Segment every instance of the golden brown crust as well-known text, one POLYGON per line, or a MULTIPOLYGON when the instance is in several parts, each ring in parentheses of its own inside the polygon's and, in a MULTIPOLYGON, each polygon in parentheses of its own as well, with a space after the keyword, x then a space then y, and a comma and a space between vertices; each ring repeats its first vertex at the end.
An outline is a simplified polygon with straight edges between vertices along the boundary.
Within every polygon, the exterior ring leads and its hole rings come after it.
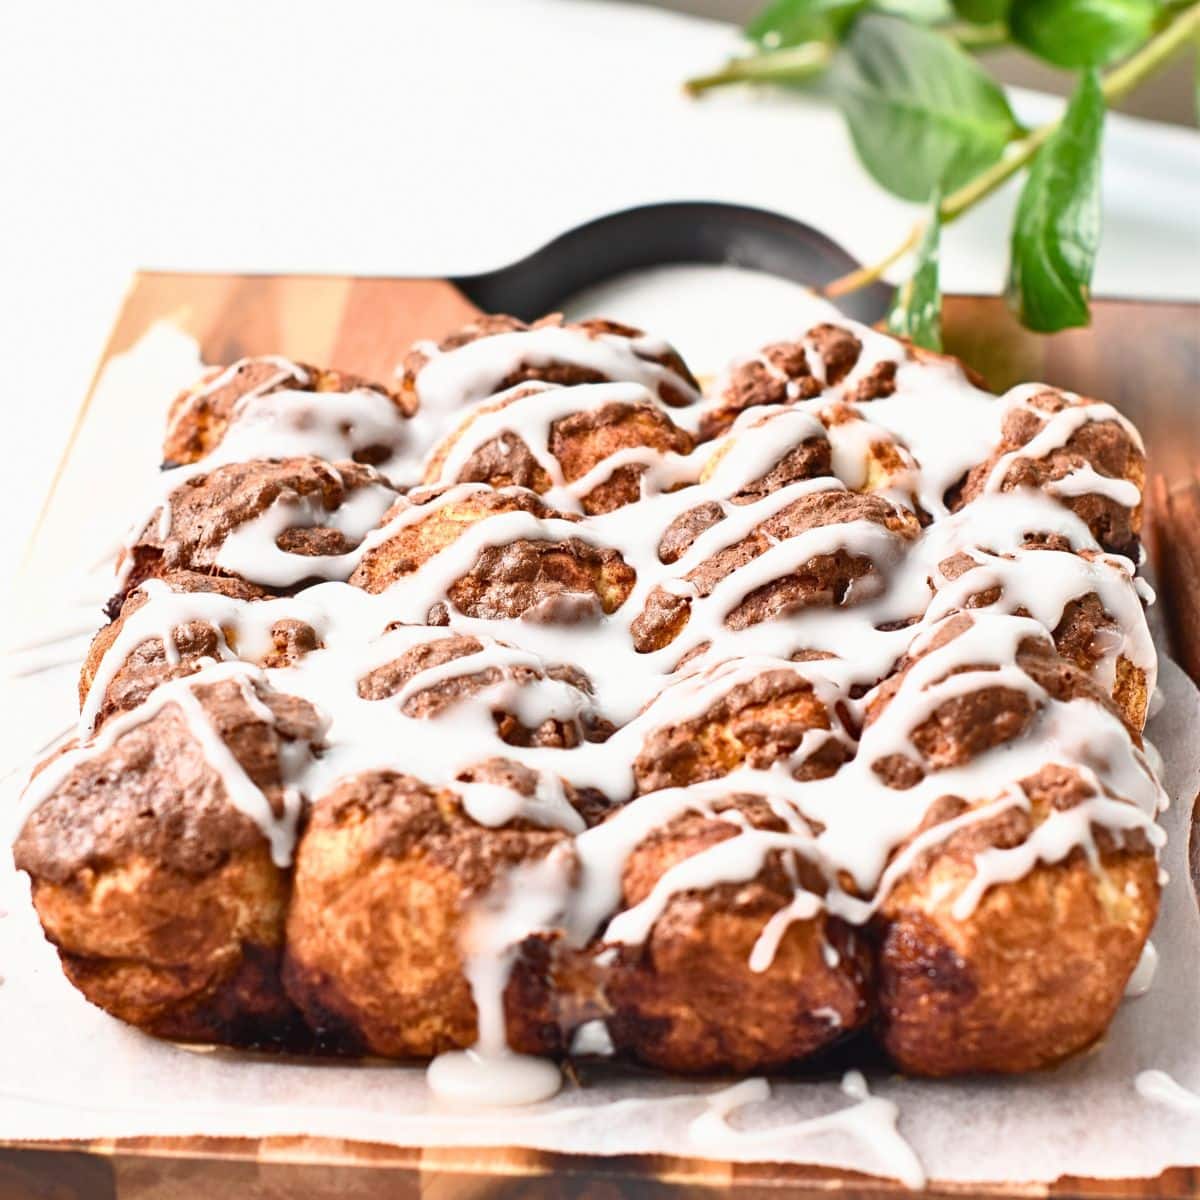
POLYGON ((1156 915, 1158 900, 1158 866, 1152 851, 1108 849, 1101 854, 1097 871, 1078 849, 1060 863, 1039 863, 1020 880, 990 888, 967 919, 955 918, 952 901, 974 877, 974 866, 959 853, 940 854, 915 877, 902 881, 884 904, 878 966, 880 1040, 899 1068, 914 1075, 950 1075, 979 1071, 1015 1073, 1048 1066, 1088 1046, 1108 1028, 1156 915))
MULTIPOLYGON (((768 921, 793 901, 796 874, 812 892, 824 892, 824 881, 800 856, 792 856, 791 873, 784 869, 782 853, 771 851, 757 875, 747 882, 678 892, 669 900, 644 944, 624 948, 604 991, 613 1011, 607 1022, 616 1050, 658 1068, 684 1073, 723 1071, 740 1073, 782 1068, 802 1060, 865 1024, 870 1017, 870 958, 866 945, 847 927, 824 912, 790 922, 767 966, 759 972, 751 968, 752 955, 768 921)), ((667 823, 642 842, 626 862, 622 877, 624 906, 631 907, 644 900, 671 867, 739 833, 737 824, 688 812, 667 823)), ((714 812, 736 809, 754 828, 783 832, 783 824, 760 798, 737 796, 713 804, 714 812)))
MULTIPOLYGON (((912 1074, 949 1075, 977 1071, 1021 1072, 1051 1064, 1089 1045, 1107 1028, 1156 915, 1159 891, 1157 860, 1143 832, 1117 834, 1097 825, 1090 832, 1098 853, 1095 867, 1081 847, 1056 862, 1041 861, 1031 852, 1027 870, 1014 881, 996 880, 966 912, 957 908, 989 854, 1022 848, 1051 815, 1064 813, 1095 798, 1095 787, 1073 768, 1049 765, 1017 783, 1022 802, 970 822, 925 846, 884 898, 877 929, 880 1037, 897 1066, 912 1074)), ((908 737, 919 758, 890 755, 871 764, 885 786, 907 790, 937 769, 959 766, 1026 734, 1041 704, 1020 688, 986 685, 940 704, 908 737)), ((1021 641, 1016 664, 1049 695, 1060 701, 1085 700, 1119 714, 1085 669, 1059 656, 1048 636, 1021 641)), ((973 619, 964 612, 948 619, 923 649, 880 686, 867 709, 868 729, 893 700, 916 661, 966 632, 973 619)), ((915 834, 892 852, 895 861, 914 840, 999 798, 982 796, 968 802, 950 794, 933 803, 915 834)), ((963 663, 955 671, 984 670, 987 665, 963 663)))
MULTIPOLYGON (((348 779, 314 805, 312 818, 300 844, 288 928, 285 980, 289 992, 320 1037, 391 1057, 425 1057, 474 1044, 477 1012, 463 970, 461 939, 472 907, 512 866, 536 862, 567 842, 562 832, 512 825, 485 831, 467 818, 453 793, 431 789, 409 777, 383 771, 348 779)), ((505 994, 509 1042, 523 1052, 543 1053, 559 1049, 556 1027, 543 1010, 550 1002, 538 980, 539 955, 531 950, 529 962, 519 957, 505 994)))
POLYGON ((830 735, 794 769, 797 779, 817 779, 833 774, 849 753, 834 733, 830 715, 801 671, 783 667, 760 671, 751 678, 734 685, 698 716, 665 724, 647 733, 633 767, 637 794, 719 778, 744 765, 763 768, 794 753, 810 731, 831 730, 830 735))
MULTIPOLYGON (((67 973, 88 998, 111 1013, 162 1036, 251 1042, 295 1040, 296 1019, 280 988, 276 971, 288 894, 288 876, 273 861, 260 827, 232 805, 223 783, 178 707, 170 702, 124 731, 104 750, 78 761, 28 817, 13 849, 17 866, 32 876, 34 902, 48 938, 58 947, 67 973)), ((193 692, 213 730, 271 804, 282 812, 281 750, 285 743, 317 741, 321 731, 315 712, 305 702, 270 691, 258 691, 253 705, 237 680, 195 685, 193 692)))

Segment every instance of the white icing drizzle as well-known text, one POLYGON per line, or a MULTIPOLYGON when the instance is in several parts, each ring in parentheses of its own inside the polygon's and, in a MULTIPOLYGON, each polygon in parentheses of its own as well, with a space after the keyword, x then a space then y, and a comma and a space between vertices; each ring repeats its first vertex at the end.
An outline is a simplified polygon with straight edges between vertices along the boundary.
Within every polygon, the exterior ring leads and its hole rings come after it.
MULTIPOLYGON (((974 466, 995 456, 1005 415, 1042 389, 1024 386, 999 399, 973 386, 954 363, 908 361, 894 339, 846 322, 864 346, 853 372, 814 400, 742 412, 729 435, 683 456, 630 447, 568 484, 549 447, 550 425, 562 416, 616 402, 658 405, 661 384, 687 392, 681 377, 647 358, 664 344, 552 327, 488 337, 431 358, 416 379, 425 417, 404 423, 381 393, 256 392, 244 398, 222 443, 210 458, 164 476, 171 486, 220 462, 298 452, 339 459, 368 442, 392 448, 391 479, 417 479, 429 445, 473 401, 484 402, 447 452, 440 474, 452 481, 475 449, 494 437, 519 436, 552 481, 545 501, 566 514, 622 464, 642 465, 641 502, 582 522, 504 511, 475 522, 415 571, 374 595, 344 583, 366 553, 442 508, 492 489, 462 483, 383 518, 396 493, 384 484, 356 490, 331 514, 315 498, 286 495, 224 540, 217 565, 277 589, 324 577, 292 596, 247 602, 212 593, 177 593, 152 580, 99 663, 77 727, 86 744, 54 761, 24 793, 22 820, 81 762, 110 748, 122 734, 173 703, 236 807, 260 825, 278 863, 290 862, 300 808, 361 771, 397 770, 457 791, 470 818, 493 828, 519 818, 566 833, 561 852, 519 868, 472 912, 463 962, 480 1018, 477 1046, 434 1061, 429 1082, 439 1096, 464 1103, 535 1102, 558 1088, 557 1067, 511 1054, 504 1039, 503 991, 522 939, 558 927, 573 942, 643 943, 675 893, 753 879, 771 854, 791 873, 796 893, 765 921, 748 966, 767 972, 790 925, 830 912, 855 925, 867 921, 920 854, 974 823, 1029 803, 1018 783, 1051 763, 1073 769, 1091 792, 1076 808, 1051 814, 1019 847, 981 851, 952 911, 964 920, 991 889, 1079 849, 1094 859, 1093 827, 1162 840, 1153 819, 1166 800, 1149 763, 1115 715, 1089 700, 1057 701, 1017 665, 1017 648, 1029 637, 1045 643, 1072 602, 1095 594, 1117 632, 1098 638, 1094 677, 1112 690, 1123 662, 1140 670, 1152 691, 1156 666, 1134 562, 1103 551, 1064 500, 1089 492, 1136 504, 1135 486, 1079 467, 1043 490, 999 490, 1013 461, 1059 449, 1088 420, 1121 420, 1108 405, 1076 405, 1049 416, 1031 444, 998 459, 984 494, 950 515, 943 497, 974 466), (793 753, 764 769, 743 765, 721 779, 636 796, 633 763, 652 731, 700 717, 727 694, 770 670, 797 675, 823 707, 829 727, 808 729, 793 753), (517 540, 580 541, 617 550, 637 575, 630 597, 611 615, 582 602, 580 622, 561 622, 552 611, 501 622, 469 617, 447 604, 447 590, 490 548, 517 540), (319 756, 293 745, 282 756, 284 812, 277 816, 215 733, 192 689, 221 679, 239 679, 248 705, 267 721, 266 689, 307 699, 327 720, 319 756), (934 521, 903 534, 864 518, 815 528, 772 545, 701 595, 684 576, 804 497, 867 487, 882 445, 903 464, 874 484, 899 509, 921 507, 934 521), (911 736, 945 701, 999 685, 1022 693, 1035 711, 1024 734, 958 766, 930 769, 911 736), (753 590, 837 550, 869 560, 874 571, 839 604, 812 605, 736 631, 724 621, 753 590), (215 656, 92 733, 104 698, 123 662, 145 640, 159 639, 168 665, 181 663, 176 630, 195 621, 219 632, 215 656), (668 869, 641 903, 621 912, 621 867, 647 835, 686 811, 728 822, 735 834, 668 869), (454 635, 474 636, 481 648, 417 673, 387 699, 366 700, 358 681, 414 647, 454 635), (813 438, 829 439, 834 475, 792 483, 746 504, 732 500, 796 446, 813 438), (668 647, 635 654, 629 627, 657 586, 689 601, 688 624, 668 647), (534 729, 549 719, 579 728, 602 718, 617 728, 605 742, 514 750, 497 732, 498 711, 534 729), (626 381, 568 387, 522 383, 523 397, 490 394, 519 364, 567 362, 626 381), (658 559, 659 538, 672 520, 705 503, 722 515, 670 566, 658 559), (357 549, 315 559, 279 550, 283 529, 318 524, 340 530, 357 549), (281 620, 306 622, 321 644, 288 667, 262 668, 281 620), (407 702, 437 684, 487 673, 489 679, 433 718, 405 713, 407 702), (458 776, 495 757, 518 758, 535 776, 531 794, 458 776), (900 360, 893 394, 836 414, 830 410, 880 362, 900 360), (598 789, 622 807, 589 830, 568 800, 568 786, 598 789), (783 831, 761 831, 720 802, 737 793, 761 797, 783 823, 783 831), (832 737, 848 758, 831 777, 799 782, 792 773, 832 737), (905 790, 884 788, 872 765, 892 755, 923 765, 923 779, 905 790), (935 635, 976 596, 999 593, 964 632, 930 651, 935 635), (921 652, 886 705, 863 727, 878 688, 904 657, 921 652), (966 799, 965 812, 914 836, 932 802, 949 794, 966 799), (826 879, 824 898, 800 886, 797 855, 826 879), (950 581, 940 564, 964 552, 975 564, 950 581), (1071 550, 1026 549, 1031 535, 1055 535, 1071 550), (561 663, 578 668, 585 687, 551 677, 561 663), (450 608, 447 628, 423 626, 437 603, 450 608), (798 650, 833 656, 793 663, 798 650), (839 887, 841 872, 855 880, 856 895, 839 887)), ((827 1119, 838 1127, 895 1125, 895 1110, 863 1089, 857 1105, 827 1119)), ((663 410, 681 427, 697 429, 705 405, 663 410)), ((892 1144, 894 1174, 915 1179, 913 1164, 892 1144)), ((724 1121, 728 1110, 708 1114, 726 1137, 747 1138, 724 1121)), ((578 1037, 579 1045, 604 1045, 604 1025, 578 1037)), ((806 349, 814 377, 826 378, 813 344, 806 349)), ((838 951, 824 942, 825 962, 836 967, 838 951)))
POLYGON ((437 422, 455 418, 465 405, 494 395, 502 381, 524 365, 534 367, 555 363, 586 369, 610 379, 640 384, 656 394, 664 384, 692 402, 700 396, 681 375, 654 359, 670 352, 669 344, 645 334, 635 338, 559 326, 544 326, 532 329, 489 335, 448 351, 440 351, 434 342, 421 342, 414 346, 428 357, 416 376, 416 388, 421 408, 437 422))
POLYGON ((1125 996, 1131 998, 1141 997, 1150 991, 1156 975, 1159 958, 1157 950, 1152 941, 1148 940, 1143 947, 1138 961, 1125 989, 1125 996))
POLYGON ((437 479, 429 483, 454 483, 469 460, 483 445, 497 438, 512 437, 522 441, 551 482, 551 488, 543 494, 544 501, 563 512, 583 512, 580 500, 622 466, 633 464, 653 468, 653 481, 672 476, 672 461, 691 464, 691 456, 665 455, 651 447, 628 447, 605 458, 583 476, 569 483, 557 458, 549 451, 553 424, 564 417, 617 404, 662 407, 648 389, 637 383, 584 384, 572 387, 524 383, 496 395, 460 426, 447 450, 437 479))
MULTIPOLYGON (((785 934, 790 926, 797 921, 807 920, 817 915, 824 908, 820 898, 802 890, 798 890, 792 900, 770 917, 751 951, 749 966, 753 972, 762 973, 770 968, 785 934)), ((829 1009, 833 1024, 840 1024, 841 1018, 835 1010, 829 1009)), ((822 1015, 819 1009, 816 1015, 822 1015)))
MULTIPOLYGON (((397 495, 388 485, 393 476, 397 484, 417 482, 417 461, 431 441, 419 425, 404 417, 385 393, 365 386, 342 392, 319 392, 280 388, 288 380, 304 386, 310 375, 302 366, 280 356, 259 356, 277 367, 276 372, 238 398, 221 441, 202 459, 160 473, 145 511, 150 515, 133 523, 121 543, 100 560, 125 553, 116 581, 124 587, 133 565, 131 550, 151 526, 159 542, 167 539, 172 529, 171 494, 191 480, 228 464, 309 456, 330 463, 350 460, 369 450, 386 455, 377 465, 381 483, 353 493, 342 507, 351 509, 341 520, 376 510, 373 520, 355 522, 371 529, 397 495)), ((300 555, 285 555, 273 542, 290 525, 319 524, 343 528, 313 497, 281 497, 280 501, 225 541, 231 555, 247 572, 245 578, 270 585, 270 578, 255 578, 255 552, 265 554, 264 574, 294 582, 309 576, 346 579, 356 562, 347 560, 346 573, 338 575, 338 561, 310 561, 307 574, 300 555), (289 512, 299 519, 288 522, 289 512)), ((192 394, 190 402, 179 406, 168 428, 169 436, 198 400, 227 384, 248 360, 239 360, 192 394)))
POLYGON ((362 387, 345 392, 316 392, 285 390, 242 396, 222 441, 205 460, 207 470, 222 463, 313 455, 331 462, 349 460, 369 450, 386 454, 376 465, 383 476, 407 482, 410 456, 407 452, 412 430, 391 399, 382 392, 362 387))
POLYGON ((1165 1071, 1155 1069, 1140 1071, 1135 1079, 1136 1090, 1145 1099, 1161 1105, 1183 1114, 1200 1116, 1200 1093, 1184 1087, 1165 1071))
MULTIPOLYGON (((1028 443, 1001 456, 994 465, 984 485, 984 490, 993 492, 1000 490, 1014 462, 1020 459, 1038 459, 1066 445, 1069 439, 1086 424, 1097 421, 1114 421, 1122 426, 1138 448, 1142 448, 1141 438, 1135 428, 1110 405, 1097 403, 1065 407, 1052 415, 1040 414, 1045 418, 1043 426, 1028 443)), ((1075 496, 1096 490, 1095 481, 1104 479, 1090 467, 1082 471, 1077 469, 1062 480, 1055 481, 1054 490, 1063 495, 1075 496)), ((1141 496, 1132 484, 1118 485, 1109 480, 1101 493, 1125 503, 1132 494, 1134 504, 1141 496)), ((1037 412, 1029 403, 1029 385, 1009 393, 1006 398, 1007 408, 1022 407, 1037 412)))
POLYGON ((216 565, 226 571, 269 587, 290 587, 308 578, 347 579, 360 559, 362 538, 374 528, 396 498, 391 488, 365 486, 356 489, 331 513, 319 495, 284 494, 257 517, 238 526, 225 538, 216 557, 216 565), (340 555, 305 555, 288 552, 278 547, 277 540, 287 529, 316 527, 336 529, 351 541, 360 543, 359 548, 340 555))
POLYGON ((844 1075, 841 1088, 854 1103, 840 1110, 804 1120, 758 1128, 733 1127, 729 1117, 746 1106, 764 1103, 771 1097, 771 1087, 765 1079, 750 1079, 708 1096, 706 1111, 692 1121, 688 1129, 691 1142, 711 1157, 745 1158, 751 1152, 766 1158, 783 1144, 839 1135, 849 1136, 869 1148, 882 1170, 912 1189, 923 1187, 927 1177, 919 1159, 897 1128, 899 1111, 894 1102, 871 1094, 862 1073, 852 1070, 844 1075))

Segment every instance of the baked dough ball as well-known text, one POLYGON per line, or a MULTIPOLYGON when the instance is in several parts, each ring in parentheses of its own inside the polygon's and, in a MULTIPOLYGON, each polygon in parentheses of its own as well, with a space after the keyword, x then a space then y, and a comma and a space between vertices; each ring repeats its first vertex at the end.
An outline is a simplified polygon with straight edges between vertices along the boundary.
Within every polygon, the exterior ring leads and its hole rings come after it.
MULTIPOLYGON (((912 1074, 947 1075, 981 1071, 1021 1072, 1050 1064, 1087 1046, 1107 1028, 1155 918, 1159 892, 1157 861, 1145 831, 1147 819, 1129 799, 1099 791, 1083 770, 1051 762, 1016 781, 1019 794, 982 819, 961 821, 970 812, 1004 799, 1004 795, 944 796, 931 804, 920 827, 891 857, 903 867, 883 897, 879 920, 878 985, 881 1041, 899 1067, 912 1074), (1038 840, 1041 827, 1072 814, 1085 826, 1038 840), (1015 880, 1006 875, 1006 852, 1018 866, 1015 880), (1099 802, 1108 808, 1102 820, 1085 807, 1099 802), (924 835, 912 862, 899 857, 924 835), (939 837, 936 829, 957 818, 961 823, 939 837)), ((1030 636, 1019 641, 1015 663, 1044 693, 1044 698, 999 679, 945 699, 907 733, 914 755, 887 755, 870 764, 885 785, 902 791, 1032 736, 1042 708, 1051 702, 1090 704, 1110 715, 1094 752, 1121 758, 1136 777, 1136 735, 1123 728, 1114 707, 1087 673, 1058 655, 1048 637, 1030 636)), ((967 633, 973 618, 960 613, 943 623, 920 653, 879 688, 868 704, 861 753, 870 743, 871 727, 896 700, 914 663, 967 633)), ((962 671, 988 672, 987 665, 960 661, 943 678, 962 671)))
MULTIPOLYGON (((616 1051, 658 1068, 683 1073, 731 1072, 740 1074, 783 1068, 816 1053, 867 1022, 871 1011, 869 949, 850 928, 826 912, 819 899, 825 888, 821 873, 802 855, 785 848, 765 850, 761 867, 749 880, 673 890, 642 943, 623 947, 605 990, 612 1012, 606 1022, 616 1051), (771 952, 773 936, 800 889, 812 893, 808 906, 797 909, 771 952)), ((740 826, 717 815, 735 810, 751 829, 783 834, 787 826, 762 798, 736 795, 710 805, 713 816, 688 811, 655 830, 627 858, 621 877, 624 910, 649 902, 657 885, 670 887, 671 871, 729 839, 744 836, 740 826)))
POLYGON ((615 465, 610 472, 597 471, 611 456, 637 450, 685 455, 694 447, 691 435, 677 426, 656 396, 638 384, 591 384, 566 389, 537 383, 519 386, 474 406, 455 431, 431 452, 424 480, 430 485, 480 481, 498 488, 517 485, 544 495, 553 488, 578 493, 577 482, 586 477, 594 485, 571 498, 588 514, 604 513, 641 499, 641 479, 654 454, 644 455, 643 460, 615 465))
POLYGON ((965 764, 984 752, 1021 736, 1029 730, 1045 704, 1037 689, 1044 691, 1046 700, 1065 702, 1079 699, 1094 703, 1120 721, 1120 713, 1088 673, 1059 655, 1048 633, 1038 630, 1033 622, 997 614, 974 615, 962 612, 948 616, 925 635, 916 651, 902 661, 897 671, 886 679, 866 699, 864 733, 880 718, 904 687, 917 663, 966 634, 978 621, 995 634, 997 646, 1015 630, 1019 636, 1015 652, 1015 666, 1037 687, 1029 688, 1003 679, 995 663, 981 656, 976 662, 971 655, 952 657, 944 675, 929 682, 930 687, 960 672, 997 672, 995 684, 981 682, 979 687, 947 698, 907 734, 908 752, 884 755, 869 765, 887 787, 903 789, 914 786, 932 772, 965 764))
MULTIPOLYGON (((905 361, 958 363, 954 360, 910 345, 902 339, 889 339, 889 355, 859 365, 863 355, 863 340, 850 328, 826 322, 814 326, 798 339, 774 342, 734 364, 715 382, 712 402, 707 406, 701 424, 702 438, 712 438, 726 431, 743 411, 751 408, 782 406, 815 399, 832 388, 840 400, 850 405, 893 395, 897 369, 905 361)), ((979 376, 963 368, 968 378, 977 381, 979 376)))
POLYGON ((595 319, 567 323, 556 313, 530 325, 506 315, 484 316, 438 342, 418 342, 404 359, 401 392, 405 404, 445 415, 528 380, 567 385, 621 381, 645 384, 664 404, 675 407, 691 404, 699 398, 698 384, 674 348, 635 329, 612 321, 595 319))
MULTIPOLYGON (((853 493, 839 487, 809 492, 795 499, 682 574, 680 580, 655 586, 631 626, 636 650, 645 653, 671 644, 688 625, 694 607, 707 601, 724 581, 779 544, 815 531, 856 523, 838 548, 819 550, 794 567, 783 567, 776 578, 749 588, 720 615, 723 626, 736 631, 811 606, 836 607, 880 594, 885 585, 882 565, 871 558, 860 535, 866 523, 891 537, 897 549, 915 540, 920 528, 914 514, 878 496, 853 493)), ((659 559, 668 565, 681 560, 701 534, 730 518, 721 503, 710 500, 672 521, 659 543, 659 559)))
POLYGON ((823 322, 813 327, 801 339, 770 343, 753 355, 734 363, 715 385, 715 401, 705 413, 701 426, 702 435, 707 438, 714 437, 728 429, 740 413, 750 408, 785 405, 815 398, 827 387, 841 382, 853 367, 861 351, 861 342, 850 330, 823 322))
MULTIPOLYGON (((885 1049, 900 1069, 912 1074, 943 1076, 984 1071, 1017 1073, 1048 1066, 1083 1049, 1100 1037, 1111 1021, 1156 917, 1160 890, 1156 856, 1141 832, 1115 835, 1099 825, 1092 825, 1096 862, 1079 846, 1058 862, 1039 862, 1018 880, 992 885, 964 918, 955 914, 955 902, 976 881, 976 856, 1019 847, 1052 815, 1089 802, 1095 793, 1073 769, 1051 765, 1019 781, 1030 811, 1015 808, 970 824, 922 854, 888 895, 882 907, 878 975, 880 1036, 885 1049)), ((949 797, 930 814, 929 825, 963 816, 973 806, 949 797)))
POLYGON ((1013 401, 1004 418, 1001 441, 990 458, 972 468, 958 487, 952 488, 947 498, 953 512, 991 490, 1006 492, 1021 488, 1036 488, 1055 496, 1085 522, 1102 548, 1137 560, 1142 511, 1141 498, 1145 480, 1145 457, 1133 428, 1109 407, 1091 399, 1046 389, 1013 401), (1031 455, 1021 453, 1026 446, 1034 449, 1031 455))
POLYGON ((492 714, 500 740, 511 746, 570 749, 587 740, 599 740, 612 731, 593 711, 591 684, 579 669, 569 666, 545 666, 494 639, 419 627, 406 627, 393 632, 389 640, 398 642, 395 658, 372 669, 357 682, 357 693, 364 700, 385 701, 399 696, 400 711, 408 718, 433 720, 447 716, 457 705, 485 693, 494 698, 492 714), (461 674, 440 669, 462 660, 461 674), (421 682, 424 672, 435 672, 426 685, 421 682))
POLYGON ((149 581, 128 594, 115 620, 97 631, 81 670, 78 690, 81 709, 89 712, 92 729, 99 729, 112 715, 138 707, 159 684, 196 672, 212 661, 236 657, 267 668, 289 666, 320 645, 319 637, 307 622, 282 616, 271 625, 267 652, 248 660, 238 638, 236 614, 242 605, 268 598, 267 592, 240 579, 178 570, 149 581), (144 636, 132 642, 124 634, 134 615, 143 611, 149 603, 172 613, 166 621, 170 651, 164 646, 164 624, 157 617, 144 623, 144 636), (177 620, 175 606, 161 597, 183 594, 216 595, 233 601, 224 614, 202 599, 197 603, 195 615, 187 615, 186 604, 177 620), (104 694, 90 695, 99 678, 104 694), (205 615, 211 607, 213 617, 205 615))
POLYGON ((886 492, 902 498, 915 508, 912 498, 919 469, 913 457, 888 430, 869 421, 860 408, 837 400, 817 405, 752 408, 738 418, 728 432, 712 444, 716 447, 700 473, 700 481, 724 487, 732 504, 752 503, 787 485, 811 478, 834 475, 852 492, 886 492))
MULTIPOLYGON (((361 414, 349 409, 337 416, 347 424, 342 433, 355 442, 353 455, 345 455, 363 463, 377 463, 387 458, 402 440, 404 420, 413 414, 408 399, 353 374, 314 367, 276 356, 243 358, 227 368, 213 367, 195 384, 178 395, 169 410, 163 450, 164 466, 177 466, 196 462, 217 450, 231 425, 243 419, 260 419, 263 414, 254 411, 264 397, 275 397, 273 404, 281 402, 281 392, 293 399, 297 393, 322 394, 332 396, 368 392, 387 404, 371 403, 372 397, 365 398, 369 408, 361 414), (370 415, 361 432, 354 429, 355 420, 370 415)), ((307 401, 294 404, 300 425, 311 424, 307 401)))
POLYGON ((633 767, 636 794, 717 779, 743 766, 765 768, 782 759, 793 760, 793 775, 800 780, 831 776, 849 755, 848 741, 839 716, 822 700, 808 675, 798 666, 782 660, 773 665, 762 660, 732 661, 680 678, 661 693, 637 720, 637 728, 645 730, 633 767))
POLYGON ((395 498, 396 493, 371 467, 351 462, 332 464, 311 456, 284 460, 229 463, 190 477, 172 491, 118 558, 118 573, 124 581, 126 594, 145 580, 180 571, 237 577, 275 593, 288 593, 316 580, 348 578, 355 564, 351 554, 395 498))
MULTIPOLYGON (((430 788, 410 776, 377 771, 348 778, 315 803, 298 851, 292 903, 288 917, 285 977, 289 992, 318 1036, 338 1047, 398 1058, 423 1058, 475 1043, 478 1014, 464 969, 464 946, 473 912, 512 870, 559 854, 566 879, 570 869, 570 842, 562 831, 516 822, 498 829, 479 826, 464 813, 459 797, 449 790, 430 788)), ((517 951, 504 995, 509 1046, 522 1053, 551 1053, 562 1049, 548 975, 546 948, 533 936, 517 951)))
POLYGON ((171 683, 138 713, 113 721, 96 744, 47 763, 31 788, 52 787, 25 822, 14 847, 16 865, 31 875, 33 901, 48 939, 57 947, 67 977, 93 1004, 159 1037, 240 1045, 302 1042, 302 1028, 279 983, 278 970, 289 891, 288 871, 276 863, 264 826, 238 806, 229 788, 263 806, 262 819, 286 834, 299 799, 287 791, 281 763, 317 744, 322 724, 308 703, 271 690, 248 677, 171 683), (237 770, 214 765, 214 743, 237 762, 237 770))
POLYGON ((959 552, 939 563, 940 601, 950 592, 961 607, 969 610, 996 608, 1021 616, 1033 616, 1028 605, 1038 608, 1053 598, 1062 604, 1048 603, 1049 619, 1044 622, 1060 655, 1091 675, 1108 692, 1130 728, 1140 733, 1146 721, 1155 653, 1134 580, 1120 564, 1105 554, 1087 549, 1073 552, 1061 541, 1028 541, 1013 555, 996 556, 984 551, 959 552), (971 583, 978 577, 977 591, 971 583))
MULTIPOLYGON (((422 611, 411 616, 430 624, 446 624, 449 611, 486 619, 528 617, 549 621, 576 620, 617 610, 629 595, 637 576, 617 552, 563 530, 559 536, 548 537, 544 521, 569 522, 571 518, 548 507, 534 492, 512 489, 501 491, 467 484, 442 491, 414 492, 399 500, 385 518, 386 536, 370 545, 349 581, 376 594, 403 580, 411 580, 432 560, 475 527, 484 535, 478 550, 443 591, 440 584, 421 601, 422 611), (528 534, 489 543, 484 522, 516 513, 528 514, 528 534)), ((412 583, 418 590, 427 587, 428 572, 412 583)))

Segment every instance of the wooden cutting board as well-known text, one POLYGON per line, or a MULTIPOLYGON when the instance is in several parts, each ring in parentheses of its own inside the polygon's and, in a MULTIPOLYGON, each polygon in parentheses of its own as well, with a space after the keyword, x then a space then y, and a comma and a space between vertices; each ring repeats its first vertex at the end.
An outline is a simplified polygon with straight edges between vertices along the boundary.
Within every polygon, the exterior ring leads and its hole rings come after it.
MULTIPOLYGON (((738 1196, 833 1195, 840 1200, 865 1200, 909 1194, 899 1183, 835 1169, 644 1156, 593 1158, 518 1149, 410 1149, 324 1138, 241 1139, 196 1137, 125 1139, 0 1147, 0 1200, 37 1196, 66 1200, 155 1200, 196 1195, 309 1200, 378 1197, 709 1197, 735 1190, 738 1196)), ((1097 301, 1092 327, 1042 339, 1019 328, 996 298, 949 297, 945 306, 946 346, 981 372, 996 391, 1022 380, 1037 379, 1113 401, 1143 429, 1152 468, 1164 478, 1150 493, 1162 594, 1180 659, 1200 679, 1200 613, 1193 598, 1200 594, 1200 509, 1190 488, 1200 456, 1200 428, 1194 392, 1200 373, 1200 304, 1097 301)), ((99 366, 131 347, 156 320, 169 319, 196 338, 205 362, 228 362, 244 355, 273 352, 387 380, 405 347, 418 337, 437 337, 467 320, 478 310, 448 281, 302 276, 246 276, 146 273, 135 277, 99 366)), ((1200 1196, 1200 1168, 1174 1168, 1151 1180, 1102 1181, 1064 1177, 1053 1184, 931 1185, 925 1195, 996 1198, 1042 1196, 1183 1198, 1200 1196)), ((1200 888, 1200 862, 1194 854, 1194 871, 1200 888)))

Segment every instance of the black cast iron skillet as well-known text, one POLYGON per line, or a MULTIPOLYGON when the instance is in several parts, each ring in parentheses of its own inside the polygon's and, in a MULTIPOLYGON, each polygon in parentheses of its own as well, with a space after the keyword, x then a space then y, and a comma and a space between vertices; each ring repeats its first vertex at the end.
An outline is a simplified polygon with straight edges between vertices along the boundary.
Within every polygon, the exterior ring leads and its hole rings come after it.
MULTIPOLYGON (((712 202, 669 202, 635 207, 595 219, 560 235, 522 260, 493 271, 450 280, 470 300, 485 312, 506 312, 529 321, 560 308, 567 299, 586 288, 623 273, 669 264, 695 263, 726 264, 770 273, 817 289, 861 265, 840 246, 807 224, 775 213, 744 206, 712 202)), ((839 307, 849 317, 871 324, 882 318, 891 299, 891 288, 878 282, 839 300, 839 307)))

